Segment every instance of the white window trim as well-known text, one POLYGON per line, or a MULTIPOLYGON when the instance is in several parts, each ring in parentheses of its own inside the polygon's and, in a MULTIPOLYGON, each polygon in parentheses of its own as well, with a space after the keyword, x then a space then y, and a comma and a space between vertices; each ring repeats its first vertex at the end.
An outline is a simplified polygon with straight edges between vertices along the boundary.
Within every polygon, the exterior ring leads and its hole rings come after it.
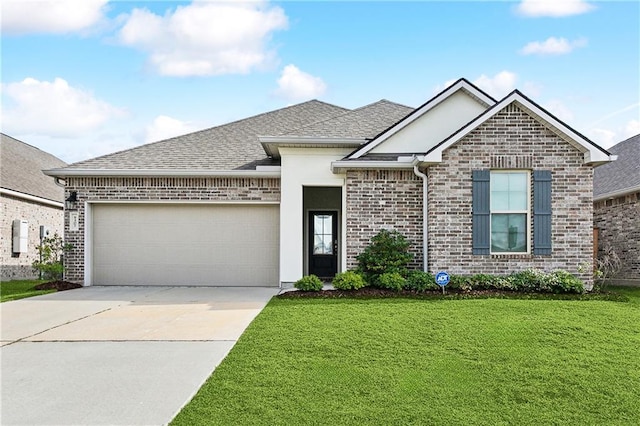
POLYGON ((531 187, 532 171, 528 169, 491 169, 490 172, 489 209, 490 213, 489 220, 489 243, 490 255, 510 256, 529 255, 533 252, 531 251, 532 241, 532 212, 531 187), (491 210, 491 175, 495 173, 525 173, 527 177, 527 198, 527 210, 491 210), (494 252, 492 249, 492 215, 495 214, 526 214, 526 251, 522 252, 494 252))

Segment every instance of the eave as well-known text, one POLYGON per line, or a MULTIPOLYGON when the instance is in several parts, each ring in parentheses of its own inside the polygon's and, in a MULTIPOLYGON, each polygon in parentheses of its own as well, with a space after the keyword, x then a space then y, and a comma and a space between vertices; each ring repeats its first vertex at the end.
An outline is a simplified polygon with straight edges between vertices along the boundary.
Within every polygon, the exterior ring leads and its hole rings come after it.
POLYGON ((274 159, 280 159, 280 154, 279 149, 283 147, 292 148, 356 148, 366 143, 367 139, 357 138, 339 138, 307 137, 285 136, 260 136, 258 139, 267 155, 274 159))
POLYGON ((123 169, 58 169, 44 170, 43 173, 49 176, 62 178, 69 177, 242 177, 265 178, 279 178, 281 174, 279 167, 273 167, 273 166, 262 168, 259 165, 257 170, 181 170, 177 169, 173 170, 169 169, 133 169, 129 170, 123 169))

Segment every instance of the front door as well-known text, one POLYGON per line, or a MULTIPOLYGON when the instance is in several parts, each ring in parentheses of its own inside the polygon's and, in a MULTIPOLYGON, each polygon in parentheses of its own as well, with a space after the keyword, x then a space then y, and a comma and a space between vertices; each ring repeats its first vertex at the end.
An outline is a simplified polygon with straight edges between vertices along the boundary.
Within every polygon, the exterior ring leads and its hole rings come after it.
POLYGON ((325 211, 310 211, 309 216, 309 274, 313 274, 323 278, 333 278, 337 272, 337 253, 338 249, 337 224, 337 212, 325 211))

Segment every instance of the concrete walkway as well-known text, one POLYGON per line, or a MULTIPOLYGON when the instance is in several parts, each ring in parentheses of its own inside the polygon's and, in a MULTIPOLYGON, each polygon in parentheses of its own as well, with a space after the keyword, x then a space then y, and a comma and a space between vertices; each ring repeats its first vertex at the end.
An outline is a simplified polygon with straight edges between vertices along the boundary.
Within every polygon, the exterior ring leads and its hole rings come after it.
POLYGON ((0 425, 160 425, 168 423, 189 400, 230 350, 249 324, 278 290, 273 288, 132 287, 89 287, 0 304, 1 331, 0 335, 1 387, 0 425))

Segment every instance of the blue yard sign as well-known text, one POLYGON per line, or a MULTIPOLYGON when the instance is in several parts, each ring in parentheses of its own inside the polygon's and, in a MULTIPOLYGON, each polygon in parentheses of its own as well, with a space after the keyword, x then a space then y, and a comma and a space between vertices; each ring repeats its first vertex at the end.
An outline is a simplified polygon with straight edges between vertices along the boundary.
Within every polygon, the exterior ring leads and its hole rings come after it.
POLYGON ((445 292, 445 286, 449 283, 450 279, 450 277, 448 273, 444 271, 439 271, 435 276, 435 280, 437 285, 439 285, 442 289, 443 295, 445 292))

